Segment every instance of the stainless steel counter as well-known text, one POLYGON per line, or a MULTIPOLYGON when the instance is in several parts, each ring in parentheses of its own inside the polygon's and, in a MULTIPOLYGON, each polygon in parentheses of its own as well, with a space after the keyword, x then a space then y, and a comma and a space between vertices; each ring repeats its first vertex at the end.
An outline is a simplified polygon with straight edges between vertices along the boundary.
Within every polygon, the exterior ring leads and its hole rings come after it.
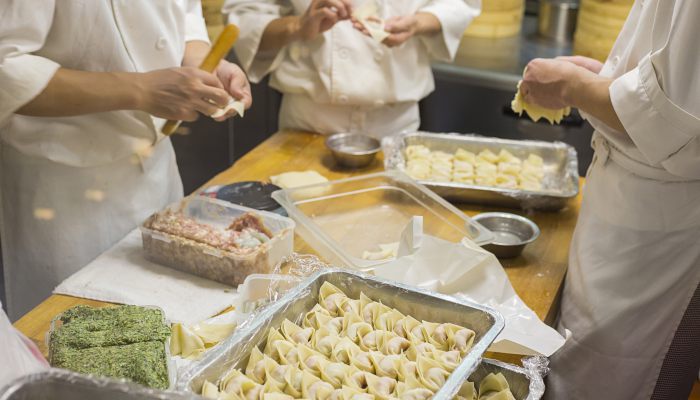
POLYGON ((520 79, 524 68, 531 59, 538 58, 550 58, 563 55, 570 55, 572 51, 571 44, 561 44, 539 37, 537 33, 537 17, 532 15, 526 15, 523 22, 523 28, 520 35, 512 38, 492 39, 487 39, 464 37, 460 45, 454 63, 437 63, 433 65, 433 72, 442 79, 448 79, 467 84, 502 90, 512 90, 520 79))

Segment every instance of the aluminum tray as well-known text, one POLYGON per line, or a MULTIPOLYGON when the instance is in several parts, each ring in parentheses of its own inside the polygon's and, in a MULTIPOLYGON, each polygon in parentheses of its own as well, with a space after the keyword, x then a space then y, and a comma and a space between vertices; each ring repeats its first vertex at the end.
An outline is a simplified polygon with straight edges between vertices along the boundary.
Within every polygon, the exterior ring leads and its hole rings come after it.
POLYGON ((522 140, 511 140, 471 135, 415 132, 385 138, 382 143, 385 159, 384 163, 387 170, 398 169, 403 171, 405 167, 404 150, 408 145, 423 145, 434 151, 438 150, 453 153, 459 148, 477 153, 487 148, 496 153, 505 148, 519 158, 527 158, 528 154, 533 153, 543 157, 545 165, 545 176, 543 182, 543 191, 531 191, 455 183, 451 182, 419 181, 442 197, 455 202, 466 202, 497 206, 554 211, 564 208, 569 200, 577 196, 579 189, 578 162, 576 150, 571 146, 562 142, 553 142, 522 140))
POLYGON ((482 379, 486 377, 489 373, 502 373, 505 377, 509 384, 510 389, 516 400, 538 400, 542 397, 539 393, 544 386, 542 378, 538 375, 533 377, 529 376, 524 368, 514 365, 491 359, 483 359, 483 361, 471 375, 469 381, 474 382, 477 389, 482 379))
POLYGON ((142 386, 121 380, 117 380, 87 376, 64 370, 56 369, 50 369, 42 372, 25 376, 17 379, 0 391, 0 400, 124 400, 153 399, 164 400, 168 399, 177 400, 193 400, 202 398, 189 393, 179 393, 149 389, 142 386))
POLYGON ((450 322, 464 326, 474 330, 476 334, 474 346, 461 363, 450 376, 445 384, 432 399, 441 400, 450 400, 458 391, 462 384, 477 367, 483 354, 504 327, 504 319, 498 312, 483 306, 356 272, 337 269, 328 269, 314 274, 295 288, 286 293, 279 301, 261 310, 259 315, 248 324, 239 328, 235 334, 205 356, 198 364, 191 367, 183 373, 178 381, 177 388, 184 391, 199 392, 205 380, 216 382, 221 376, 232 368, 244 368, 253 346, 259 346, 266 341, 269 329, 280 326, 285 317, 295 322, 300 322, 304 314, 318 302, 318 292, 323 282, 329 282, 337 286, 350 297, 359 298, 360 292, 364 292, 368 296, 415 318, 438 322, 450 322))

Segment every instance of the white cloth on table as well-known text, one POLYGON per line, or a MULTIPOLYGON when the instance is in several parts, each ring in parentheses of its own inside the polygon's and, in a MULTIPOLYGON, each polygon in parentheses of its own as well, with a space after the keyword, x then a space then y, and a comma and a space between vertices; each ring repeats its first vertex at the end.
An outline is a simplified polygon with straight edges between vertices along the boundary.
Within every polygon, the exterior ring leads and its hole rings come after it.
POLYGON ((196 323, 211 317, 224 310, 236 300, 237 292, 229 286, 179 271, 147 260, 143 251, 140 231, 136 228, 110 249, 82 269, 71 276, 55 288, 54 293, 74 296, 115 303, 145 306, 156 306, 162 308, 168 321, 189 324, 196 323))

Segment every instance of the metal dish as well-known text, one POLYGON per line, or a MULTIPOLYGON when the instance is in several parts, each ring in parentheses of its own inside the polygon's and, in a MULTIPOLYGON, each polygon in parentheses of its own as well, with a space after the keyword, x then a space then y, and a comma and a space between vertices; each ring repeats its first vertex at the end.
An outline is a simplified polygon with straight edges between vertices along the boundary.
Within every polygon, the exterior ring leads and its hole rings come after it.
POLYGON ((495 238, 491 243, 482 247, 494 254, 499 258, 511 258, 516 257, 521 254, 526 245, 536 240, 540 234, 540 229, 535 223, 524 217, 514 214, 498 212, 483 213, 471 218, 493 232, 495 238))
POLYGON ((240 327, 233 335, 208 354, 197 364, 184 371, 178 382, 177 389, 194 392, 199 392, 205 380, 216 382, 221 376, 232 368, 245 367, 252 348, 265 343, 270 328, 279 327, 285 318, 298 323, 303 317, 318 301, 318 292, 323 282, 329 282, 337 286, 349 296, 358 298, 361 292, 376 300, 418 319, 439 322, 450 322, 470 328, 476 333, 475 344, 439 391, 432 398, 436 400, 448 400, 454 397, 463 383, 477 367, 483 354, 504 327, 504 318, 497 312, 484 306, 394 282, 346 270, 330 269, 316 273, 287 293, 277 302, 261 310, 259 315, 248 324, 240 327))
POLYGON ((349 168, 361 168, 367 166, 375 159, 376 155, 381 149, 381 144, 378 139, 365 135, 349 133, 338 133, 327 138, 326 145, 338 163, 349 168))
POLYGON ((64 370, 56 369, 50 369, 38 373, 27 375, 17 379, 0 391, 0 400, 130 400, 151 399, 194 400, 200 398, 189 393, 178 393, 170 391, 163 391, 152 389, 122 380, 117 380, 87 376, 64 370))
POLYGON ((404 149, 410 145, 424 145, 433 151, 438 150, 453 153, 459 148, 477 153, 485 149, 489 149, 497 153, 502 149, 506 149, 518 157, 525 158, 531 153, 541 156, 544 160, 545 173, 542 191, 530 191, 447 182, 419 181, 439 195, 451 201, 464 202, 528 209, 547 210, 559 210, 565 207, 569 200, 577 196, 579 189, 578 163, 576 150, 566 143, 522 140, 511 140, 460 134, 440 134, 417 132, 383 138, 382 145, 385 157, 384 162, 387 170, 399 169, 403 171, 405 167, 404 149))

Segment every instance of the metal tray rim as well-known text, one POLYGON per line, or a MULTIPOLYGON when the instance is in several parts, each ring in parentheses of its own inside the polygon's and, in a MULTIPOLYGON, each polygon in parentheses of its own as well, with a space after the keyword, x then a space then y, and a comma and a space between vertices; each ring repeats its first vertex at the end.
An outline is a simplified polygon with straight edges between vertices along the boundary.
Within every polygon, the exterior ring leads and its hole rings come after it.
MULTIPOLYGON (((312 284, 325 275, 334 274, 345 274, 387 285, 403 290, 415 292, 479 310, 491 316, 494 322, 492 326, 472 348, 459 366, 455 369, 441 389, 436 393, 433 399, 440 400, 449 400, 457 392, 463 383, 477 367, 483 354, 500 333, 505 325, 505 319, 500 313, 489 307, 466 300, 460 299, 369 275, 361 272, 338 268, 329 268, 313 274, 289 291, 279 300, 264 308, 252 323, 237 331, 219 346, 220 351, 225 348, 237 345, 249 332, 260 328, 266 319, 283 309, 296 298, 305 293, 312 284)), ((192 380, 220 357, 218 352, 210 352, 205 357, 185 371, 177 383, 176 389, 192 393, 191 384, 192 380)))

